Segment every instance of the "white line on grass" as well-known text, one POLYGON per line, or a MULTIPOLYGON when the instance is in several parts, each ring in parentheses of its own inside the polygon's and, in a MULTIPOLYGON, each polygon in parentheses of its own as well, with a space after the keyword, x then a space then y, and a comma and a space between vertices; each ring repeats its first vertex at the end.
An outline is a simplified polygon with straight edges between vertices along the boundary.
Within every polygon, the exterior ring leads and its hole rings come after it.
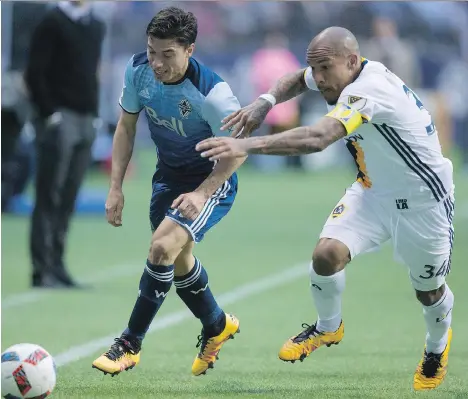
MULTIPOLYGON (((142 273, 144 265, 138 267, 134 264, 124 264, 104 269, 99 272, 77 280, 83 283, 92 285, 114 280, 123 277, 130 276, 142 273)), ((1 300, 1 304, 2 310, 13 308, 23 305, 38 301, 54 293, 63 292, 61 289, 53 289, 39 288, 32 291, 24 292, 10 295, 1 300)))
MULTIPOLYGON (((139 268, 134 265, 127 264, 105 269, 99 273, 90 276, 78 281, 89 284, 96 284, 120 278, 120 277, 131 276, 142 272, 143 268, 139 268)), ((41 289, 32 291, 24 292, 8 296, 1 301, 2 310, 4 310, 35 302, 51 294, 54 290, 45 290, 41 289)), ((456 219, 462 219, 460 220, 468 219, 468 202, 464 202, 460 204, 459 211, 455 211, 456 219)))
MULTIPOLYGON (((117 279, 121 277, 130 276, 141 273, 143 269, 127 264, 129 265, 122 265, 108 268, 101 272, 78 281, 89 284, 96 284, 117 279)), ((1 300, 1 304, 2 310, 4 310, 35 302, 49 295, 53 292, 57 292, 54 290, 43 290, 37 290, 13 294, 1 300)), ((459 212, 456 212, 456 218, 461 219, 468 219, 468 203, 462 203, 459 212)))
MULTIPOLYGON (((276 287, 284 285, 301 277, 305 276, 308 272, 308 268, 306 264, 300 264, 270 276, 248 283, 217 297, 217 301, 221 306, 225 306, 262 292, 270 290, 276 287)), ((60 367, 72 363, 89 356, 98 351, 109 346, 113 341, 115 337, 120 336, 121 330, 113 334, 91 341, 85 344, 75 346, 70 348, 66 351, 54 356, 56 365, 60 367)), ((182 322, 188 318, 193 317, 192 313, 187 310, 182 310, 156 319, 149 329, 148 334, 171 327, 182 322)))

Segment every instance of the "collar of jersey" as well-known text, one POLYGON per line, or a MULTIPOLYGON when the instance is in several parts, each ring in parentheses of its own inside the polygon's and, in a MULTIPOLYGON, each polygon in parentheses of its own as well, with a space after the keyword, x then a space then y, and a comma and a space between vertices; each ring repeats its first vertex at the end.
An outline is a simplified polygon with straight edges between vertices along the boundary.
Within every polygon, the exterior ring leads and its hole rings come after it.
MULTIPOLYGON (((353 81, 354 82, 360 75, 360 74, 366 65, 367 65, 368 61, 366 58, 362 57, 361 58, 361 69, 359 73, 355 78, 353 81)), ((334 104, 330 104, 332 105, 336 105, 336 103, 334 104)))
POLYGON ((357 75, 353 81, 353 82, 357 80, 358 76, 359 77, 363 70, 366 65, 367 65, 368 61, 366 58, 362 57, 361 58, 361 68, 358 75, 357 75))

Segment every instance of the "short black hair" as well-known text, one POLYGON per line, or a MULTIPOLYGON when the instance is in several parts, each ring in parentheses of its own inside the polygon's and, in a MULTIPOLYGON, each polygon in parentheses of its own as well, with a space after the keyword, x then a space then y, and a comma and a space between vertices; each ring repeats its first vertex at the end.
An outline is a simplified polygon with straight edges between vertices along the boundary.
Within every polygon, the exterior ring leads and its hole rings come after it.
POLYGON ((159 39, 175 39, 180 45, 188 46, 196 41, 198 30, 197 20, 193 13, 185 11, 176 7, 169 7, 161 10, 154 16, 148 25, 146 31, 147 36, 152 36, 159 39))

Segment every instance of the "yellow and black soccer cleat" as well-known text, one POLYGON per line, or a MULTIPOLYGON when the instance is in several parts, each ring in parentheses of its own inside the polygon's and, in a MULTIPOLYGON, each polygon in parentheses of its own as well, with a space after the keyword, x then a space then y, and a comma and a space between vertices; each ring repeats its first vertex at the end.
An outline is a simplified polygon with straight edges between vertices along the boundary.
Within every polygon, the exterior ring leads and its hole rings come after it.
POLYGON ((107 352, 103 354, 92 363, 92 367, 102 371, 105 375, 111 373, 112 377, 123 371, 127 371, 137 365, 140 361, 141 342, 138 340, 133 340, 123 334, 120 338, 116 338, 114 343, 107 352))
POLYGON ((424 354, 422 359, 418 365, 414 377, 413 388, 417 391, 436 389, 443 381, 447 373, 448 359, 452 337, 452 329, 450 328, 448 332, 448 339, 447 344, 444 350, 441 354, 428 353, 424 349, 424 354))
POLYGON ((226 324, 224 330, 218 335, 214 337, 206 337, 203 332, 198 338, 197 348, 200 347, 200 350, 193 363, 192 368, 192 375, 198 376, 206 373, 209 368, 214 368, 214 363, 218 358, 218 354, 224 343, 231 339, 233 339, 235 334, 240 332, 239 325, 239 320, 234 316, 226 313, 226 324))
POLYGON ((293 363, 297 360, 303 361, 307 357, 314 351, 323 345, 329 347, 333 344, 337 345, 343 338, 344 334, 344 325, 342 321, 339 327, 335 332, 321 332, 316 329, 316 324, 311 326, 305 323, 301 326, 305 329, 301 333, 296 336, 290 338, 279 351, 279 358, 284 361, 292 362, 293 363))

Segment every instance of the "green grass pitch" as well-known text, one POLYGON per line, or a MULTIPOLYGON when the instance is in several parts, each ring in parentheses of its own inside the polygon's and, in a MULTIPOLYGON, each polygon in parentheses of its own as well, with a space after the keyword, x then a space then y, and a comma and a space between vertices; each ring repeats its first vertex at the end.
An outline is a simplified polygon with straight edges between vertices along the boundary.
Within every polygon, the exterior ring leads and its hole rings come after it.
MULTIPOLYGON (((468 289, 468 233, 467 222, 468 180, 460 176, 457 180, 456 238, 452 268, 448 281, 455 294, 453 321, 454 335, 447 379, 437 391, 419 394, 412 393, 412 376, 423 350, 425 329, 422 311, 412 291, 405 268, 393 261, 390 247, 386 246, 378 252, 358 257, 347 268, 347 285, 343 300, 345 337, 340 345, 318 350, 301 364, 282 363, 277 357, 278 350, 287 338, 299 332, 303 322, 314 323, 315 314, 309 292, 306 267, 323 223, 354 177, 340 173, 286 173, 267 175, 241 170, 238 200, 228 217, 212 230, 196 249, 196 253, 208 270, 213 291, 218 295, 231 292, 252 282, 271 281, 256 289, 237 291, 238 296, 222 297, 229 303, 224 310, 235 313, 241 321, 241 333, 223 348, 215 368, 202 377, 192 377, 190 371, 200 326, 196 319, 188 317, 149 334, 144 342, 141 365, 112 379, 91 368, 91 363, 105 348, 98 342, 94 348, 83 346, 120 331, 125 327, 135 299, 150 240, 150 230, 147 215, 151 187, 149 167, 124 185, 126 201, 122 228, 116 229, 106 224, 104 218, 79 217, 74 220, 69 239, 68 261, 74 276, 94 281, 92 290, 79 292, 62 291, 39 293, 28 288, 30 270, 28 249, 29 219, 7 216, 2 218, 2 350, 15 343, 30 342, 42 345, 66 365, 58 367, 58 382, 52 398, 291 398, 468 398, 468 289), (290 269, 296 274, 290 278, 266 280, 290 269), (82 349, 86 356, 74 361, 82 349), (303 272, 297 272, 297 265, 303 263, 303 272)), ((167 320, 185 308, 173 289, 156 319, 167 320)), ((106 184, 102 177, 91 177, 87 184, 106 184)))

